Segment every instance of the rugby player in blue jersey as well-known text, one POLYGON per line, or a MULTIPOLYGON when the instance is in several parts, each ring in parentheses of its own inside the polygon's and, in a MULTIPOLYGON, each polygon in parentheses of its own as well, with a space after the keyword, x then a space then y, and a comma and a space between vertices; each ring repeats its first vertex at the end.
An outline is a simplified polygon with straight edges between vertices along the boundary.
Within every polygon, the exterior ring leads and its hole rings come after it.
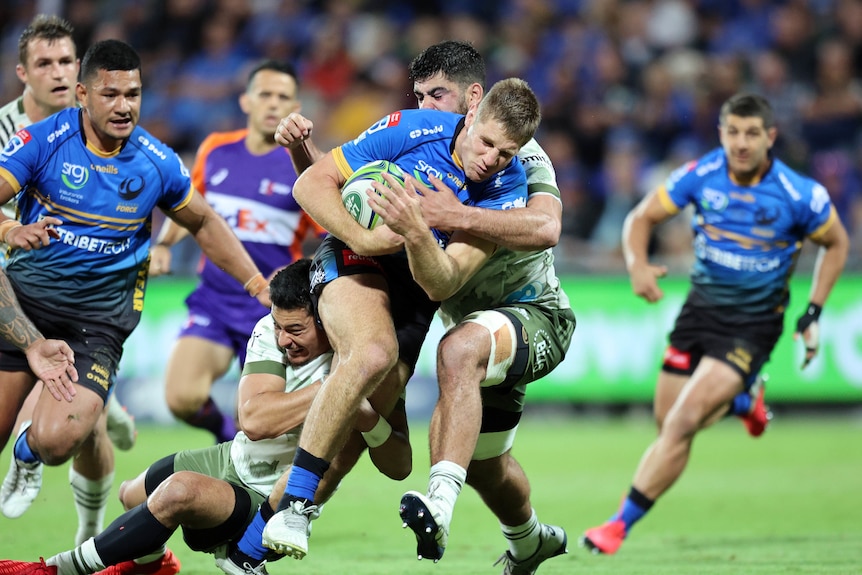
MULTIPOLYGON (((354 140, 334 149, 306 170, 296 183, 295 197, 317 222, 332 232, 315 255, 310 282, 317 298, 317 312, 335 350, 336 360, 330 379, 315 399, 309 413, 279 509, 263 530, 263 543, 275 551, 301 559, 307 552, 307 528, 310 515, 314 512, 317 487, 347 437, 357 408, 367 395, 378 412, 387 416, 413 369, 437 305, 412 278, 428 272, 413 268, 402 248, 405 239, 383 225, 370 231, 357 224, 342 206, 339 189, 353 171, 373 160, 393 160, 404 172, 425 179, 429 173, 441 178, 466 204, 496 209, 525 206, 527 191, 524 170, 514 156, 532 138, 540 118, 538 103, 531 89, 519 79, 499 81, 480 104, 471 108, 465 117, 432 110, 404 110, 388 115, 354 140)), ((454 265, 435 279, 434 300, 444 299, 457 291, 496 249, 493 243, 458 231, 432 230, 425 226, 421 245, 441 250, 454 265)))
MULTIPOLYGON (((13 463, 0 491, 0 508, 9 518, 24 514, 41 487, 41 463, 58 466, 77 454, 94 459, 88 468, 94 479, 113 474, 113 453, 102 424, 97 425, 115 380, 123 344, 140 319, 146 286, 153 209, 159 208, 190 231, 209 258, 226 271, 264 305, 269 305, 267 283, 226 223, 193 188, 188 171, 173 151, 137 125, 142 95, 141 62, 136 52, 124 42, 108 40, 94 44, 84 56, 76 92, 81 108, 68 108, 14 134, 0 156, 0 204, 19 192, 19 221, 0 216, 0 238, 12 249, 6 272, 25 313, 46 336, 65 340, 73 349, 80 378, 70 401, 57 401, 47 393, 40 396, 31 426, 20 433, 15 442, 13 463)), ((16 412, 37 380, 22 352, 10 345, 0 343, 0 445, 8 440, 16 412)))
POLYGON ((797 320, 794 338, 802 337, 806 348, 803 369, 817 353, 820 311, 843 269, 849 246, 847 234, 823 185, 797 173, 770 153, 778 133, 770 103, 758 95, 735 94, 722 105, 718 123, 721 147, 676 170, 661 187, 643 199, 629 214, 623 228, 624 254, 634 293, 652 303, 664 297, 656 280, 666 274, 666 267, 649 263, 647 247, 652 229, 690 204, 696 209, 693 221, 695 261, 691 275, 692 287, 673 329, 658 380, 654 408, 660 434, 640 460, 628 495, 608 522, 586 531, 581 542, 596 553, 615 554, 630 530, 681 475, 687 463, 695 434, 724 416, 735 397, 753 384, 783 331, 784 312, 789 302, 788 283, 804 240, 808 238, 820 246, 807 311, 797 320))

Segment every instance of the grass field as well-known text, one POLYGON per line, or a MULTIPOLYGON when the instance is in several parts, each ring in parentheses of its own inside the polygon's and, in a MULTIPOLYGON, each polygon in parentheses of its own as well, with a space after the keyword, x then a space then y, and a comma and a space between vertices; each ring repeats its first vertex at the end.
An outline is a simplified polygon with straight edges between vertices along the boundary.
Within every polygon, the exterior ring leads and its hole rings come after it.
MULTIPOLYGON (((607 519, 628 486, 636 462, 654 434, 650 421, 639 418, 620 420, 570 418, 526 418, 514 451, 532 479, 534 504, 542 520, 564 526, 569 533, 569 554, 543 564, 541 575, 586 574, 862 574, 862 419, 846 417, 812 418, 779 418, 761 439, 751 440, 737 421, 725 421, 697 438, 693 458, 684 477, 637 527, 617 556, 592 556, 576 545, 582 530, 607 519)), ((416 562, 413 533, 401 529, 396 510, 401 493, 408 489, 424 490, 427 477, 426 430, 413 429, 414 472, 401 484, 382 478, 365 459, 346 481, 314 528, 310 555, 300 563, 289 559, 268 565, 271 574, 304 573, 317 575, 464 574, 500 573, 500 567, 491 567, 505 547, 495 520, 468 488, 459 500, 445 557, 440 563, 416 562)), ((70 547, 76 521, 65 467, 47 470, 42 493, 27 514, 15 521, 0 517, 0 558, 39 559, 70 547)), ((165 453, 208 444, 207 436, 183 427, 142 427, 137 446, 130 452, 117 454, 117 485, 165 453)), ((190 552, 176 534, 170 544, 183 563, 183 574, 218 573, 210 556, 190 552)), ((119 514, 120 505, 112 498, 109 517, 119 514)), ((5 474, 9 450, 0 459, 5 474)))

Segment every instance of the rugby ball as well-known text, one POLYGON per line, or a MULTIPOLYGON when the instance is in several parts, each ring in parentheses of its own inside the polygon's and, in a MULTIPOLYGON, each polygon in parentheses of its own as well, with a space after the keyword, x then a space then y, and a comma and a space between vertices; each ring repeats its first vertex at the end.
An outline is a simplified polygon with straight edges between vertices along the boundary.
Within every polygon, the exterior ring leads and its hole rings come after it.
POLYGON ((356 170, 347 180, 341 190, 342 201, 346 209, 357 222, 368 230, 374 229, 381 221, 381 217, 368 205, 366 191, 373 188, 371 183, 375 181, 387 185, 382 176, 383 173, 387 173, 395 177, 398 182, 404 184, 404 172, 395 164, 385 160, 379 160, 368 163, 356 170))

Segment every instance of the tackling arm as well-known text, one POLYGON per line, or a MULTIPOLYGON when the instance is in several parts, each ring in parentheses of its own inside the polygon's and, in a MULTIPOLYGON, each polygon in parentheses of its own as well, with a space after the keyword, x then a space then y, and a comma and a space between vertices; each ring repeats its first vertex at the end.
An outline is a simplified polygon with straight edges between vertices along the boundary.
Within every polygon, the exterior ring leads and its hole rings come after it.
POLYGON ((430 181, 436 189, 430 189, 419 198, 423 217, 430 227, 440 229, 465 231, 478 237, 515 251, 532 251, 541 250, 555 246, 559 241, 561 230, 562 205, 559 199, 549 194, 534 194, 530 196, 526 207, 509 210, 496 210, 467 206, 459 202, 456 196, 448 190, 438 191, 444 183, 437 178, 429 175, 430 181))
POLYGON ((238 416, 241 429, 253 441, 274 438, 286 433, 303 423, 309 408, 321 385, 319 381, 300 389, 290 392, 285 392, 285 378, 266 373, 255 373, 242 376, 238 391, 238 416))

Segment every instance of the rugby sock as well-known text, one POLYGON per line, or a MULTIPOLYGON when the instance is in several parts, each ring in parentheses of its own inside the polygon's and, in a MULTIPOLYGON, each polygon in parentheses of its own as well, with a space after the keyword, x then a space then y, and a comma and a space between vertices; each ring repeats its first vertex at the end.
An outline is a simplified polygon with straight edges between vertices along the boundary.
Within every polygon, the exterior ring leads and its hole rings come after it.
MULTIPOLYGON (((124 561, 146 557, 164 547, 174 531, 163 525, 155 518, 148 508, 146 502, 138 506, 120 516, 98 535, 93 540, 98 557, 102 560, 104 565, 114 565, 124 561)), ((103 566, 89 573, 103 569, 103 566)), ((86 543, 79 548, 85 548, 86 543)))
POLYGON ((748 416, 751 411, 753 403, 753 399, 748 392, 741 392, 734 397, 730 405, 729 414, 742 417, 748 416))
POLYGON ((456 463, 444 460, 437 463, 431 467, 429 477, 428 498, 433 500, 442 514, 447 525, 451 520, 455 503, 466 480, 467 471, 456 463))
POLYGON ((526 522, 517 526, 508 526, 501 523, 501 528, 504 536, 508 541, 510 554, 516 559, 521 559, 528 558, 536 552, 540 543, 539 536, 541 532, 541 525, 539 524, 535 510, 532 510, 530 519, 526 522))
POLYGON ((242 565, 247 562, 251 564, 262 561, 265 558, 268 551, 262 544, 263 531, 267 522, 275 513, 266 499, 260 506, 252 521, 247 527, 242 537, 237 544, 237 550, 230 553, 230 559, 237 565, 242 565))
POLYGON ((628 495, 621 505, 620 509, 610 520, 622 520, 626 528, 626 532, 650 510, 655 501, 648 498, 633 486, 632 486, 628 495))
POLYGON ((103 522, 114 477, 114 471, 98 480, 91 480, 78 473, 72 465, 69 470, 69 480, 73 493, 78 519, 78 530, 76 534, 75 543, 79 545, 89 538, 95 536, 102 531, 103 522))
POLYGON ((286 509, 294 500, 305 499, 309 505, 314 504, 314 495, 323 476, 329 467, 330 463, 309 453, 302 448, 297 447, 291 471, 289 475, 284 495, 278 505, 277 512, 286 509))
POLYGON ((95 547, 94 539, 91 538, 71 551, 66 551, 52 557, 47 560, 45 564, 57 566, 58 570, 58 575, 90 575, 106 568, 107 564, 99 555, 95 547))
POLYGON ((13 450, 15 458, 19 461, 26 464, 41 463, 42 461, 36 452, 31 449, 27 440, 27 436, 29 431, 29 426, 24 432, 19 435, 15 442, 13 450))

